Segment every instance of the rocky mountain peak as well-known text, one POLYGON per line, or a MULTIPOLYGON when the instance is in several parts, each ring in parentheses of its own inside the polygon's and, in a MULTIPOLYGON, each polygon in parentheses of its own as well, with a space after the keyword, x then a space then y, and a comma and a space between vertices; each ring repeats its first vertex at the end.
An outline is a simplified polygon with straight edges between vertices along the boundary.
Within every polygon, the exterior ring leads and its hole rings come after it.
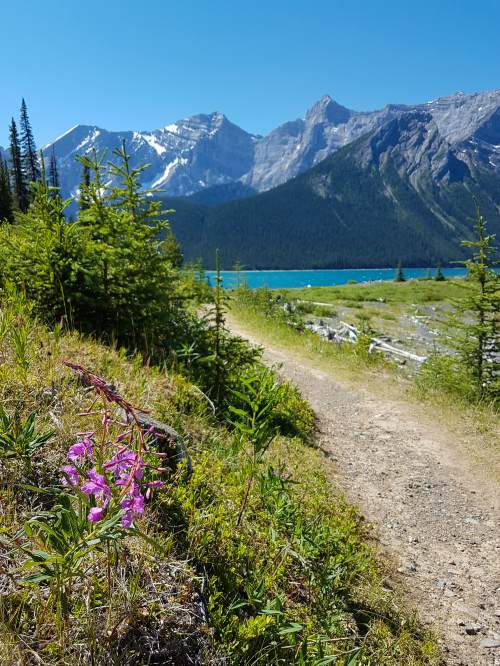
MULTIPOLYGON (((146 162, 152 166, 144 174, 144 186, 163 189, 172 196, 184 196, 208 188, 238 181, 258 191, 268 190, 311 168, 339 149, 361 138, 383 129, 377 140, 381 145, 371 147, 386 159, 395 159, 400 165, 425 161, 427 151, 438 151, 440 158, 450 150, 460 161, 469 166, 479 163, 487 169, 500 170, 500 89, 472 94, 458 93, 418 105, 389 104, 380 110, 368 112, 353 111, 335 101, 330 95, 323 95, 306 112, 303 118, 285 123, 263 137, 248 133, 233 123, 221 112, 193 115, 159 129, 145 132, 111 132, 93 125, 76 125, 53 142, 65 195, 76 193, 81 177, 81 169, 74 156, 95 148, 111 157, 113 150, 125 139, 133 166, 146 162)), ((433 174, 443 173, 433 162, 433 174)))
POLYGON ((306 124, 322 122, 327 122, 336 125, 344 123, 353 115, 352 111, 334 101, 330 95, 324 95, 306 112, 305 119, 306 124))

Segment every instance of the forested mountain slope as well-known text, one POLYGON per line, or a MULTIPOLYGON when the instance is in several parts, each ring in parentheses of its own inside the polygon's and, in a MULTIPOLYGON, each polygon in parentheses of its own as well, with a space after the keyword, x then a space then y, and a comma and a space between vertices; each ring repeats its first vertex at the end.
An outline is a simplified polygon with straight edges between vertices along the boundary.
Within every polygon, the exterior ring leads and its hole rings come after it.
POLYGON ((223 268, 229 268, 238 260, 248 268, 310 268, 392 266, 401 260, 407 265, 431 265, 460 259, 464 254, 459 241, 468 236, 476 197, 492 231, 500 231, 500 180, 495 169, 487 167, 481 159, 470 159, 474 152, 451 146, 430 113, 425 111, 412 111, 398 115, 380 128, 341 149, 310 170, 283 185, 262 194, 211 208, 167 200, 178 211, 171 216, 172 226, 188 259, 201 257, 207 266, 212 266, 215 249, 220 248, 223 268))

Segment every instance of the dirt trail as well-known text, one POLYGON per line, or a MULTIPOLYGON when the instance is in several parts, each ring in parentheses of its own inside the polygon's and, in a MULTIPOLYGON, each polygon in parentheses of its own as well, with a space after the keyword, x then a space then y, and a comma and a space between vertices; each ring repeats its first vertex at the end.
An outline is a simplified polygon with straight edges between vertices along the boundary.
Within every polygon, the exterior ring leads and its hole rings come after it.
MULTIPOLYGON (((370 395, 368 390, 351 386, 293 358, 293 352, 266 348, 265 359, 269 364, 282 364, 281 372, 298 386, 315 410, 319 420, 319 443, 336 482, 361 509, 366 519, 374 525, 376 535, 385 551, 396 564, 398 579, 422 621, 433 626, 438 636, 446 663, 455 666, 500 666, 500 514, 498 488, 482 469, 459 454, 455 436, 444 427, 426 417, 423 409, 414 409, 406 403, 370 395)), ((231 321, 231 330, 255 343, 259 341, 231 321)))

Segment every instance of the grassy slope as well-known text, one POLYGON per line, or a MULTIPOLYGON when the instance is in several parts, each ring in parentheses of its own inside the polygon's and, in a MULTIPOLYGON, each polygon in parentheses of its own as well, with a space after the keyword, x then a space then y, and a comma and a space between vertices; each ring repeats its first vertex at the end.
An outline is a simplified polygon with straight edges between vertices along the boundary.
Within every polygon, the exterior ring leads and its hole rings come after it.
POLYGON ((0 605, 0 663, 29 663, 32 658, 47 664, 109 664, 111 653, 120 665, 133 657, 148 661, 147 645, 156 644, 177 664, 183 664, 187 654, 203 663, 217 663, 218 652, 229 654, 230 664, 300 663, 305 664, 347 663, 357 653, 361 664, 431 664, 439 661, 433 642, 401 609, 395 594, 383 586, 383 575, 367 542, 368 536, 354 509, 327 485, 317 452, 298 438, 277 437, 265 462, 277 470, 285 469, 299 484, 286 483, 285 491, 276 491, 281 482, 271 475, 268 485, 254 487, 241 528, 234 526, 246 483, 246 449, 238 446, 233 435, 214 421, 198 391, 182 375, 144 366, 140 357, 132 357, 76 335, 48 331, 31 320, 22 306, 4 304, 0 311, 0 402, 8 412, 38 412, 38 429, 56 428, 54 439, 40 451, 30 468, 2 461, 0 551, 11 576, 0 605), (87 578, 73 588, 68 619, 62 625, 51 598, 40 588, 19 585, 18 567, 24 559, 8 539, 37 508, 41 499, 32 491, 20 492, 20 481, 43 487, 57 482, 67 448, 83 426, 79 413, 89 404, 89 395, 62 364, 63 358, 80 363, 114 383, 121 394, 190 437, 195 474, 189 480, 181 469, 167 478, 167 484, 149 504, 141 528, 160 543, 161 555, 133 538, 126 541, 123 552, 108 572, 102 554, 89 557, 87 578), (214 637, 197 617, 194 601, 200 574, 204 581, 204 596, 214 637), (27 343, 22 348, 15 344, 13 330, 24 329, 27 343), (321 655, 333 654, 332 660, 321 661, 321 655))

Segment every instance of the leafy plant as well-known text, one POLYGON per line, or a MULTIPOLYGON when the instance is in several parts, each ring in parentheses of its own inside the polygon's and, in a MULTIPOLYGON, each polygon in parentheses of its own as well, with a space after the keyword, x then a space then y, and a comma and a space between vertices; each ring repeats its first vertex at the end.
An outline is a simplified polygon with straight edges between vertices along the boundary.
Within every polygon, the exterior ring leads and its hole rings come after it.
POLYGON ((24 422, 17 412, 12 416, 8 415, 2 405, 0 405, 0 458, 7 459, 18 459, 24 461, 30 461, 37 450, 49 441, 55 435, 54 431, 48 431, 44 433, 38 434, 35 431, 36 412, 30 413, 24 422))
POLYGON ((247 480, 245 492, 238 515, 237 526, 240 525, 258 465, 260 464, 265 453, 278 432, 278 428, 274 422, 274 411, 280 400, 281 388, 273 371, 263 368, 259 373, 241 378, 240 390, 233 389, 233 394, 239 401, 241 406, 230 405, 229 410, 234 419, 233 423, 241 438, 242 444, 248 443, 250 447, 250 469, 247 480))
POLYGON ((20 549, 27 557, 22 566, 23 571, 36 570, 22 579, 25 584, 48 585, 55 601, 61 618, 65 618, 69 611, 68 601, 74 583, 85 576, 88 566, 88 556, 97 548, 102 549, 103 545, 123 537, 124 530, 120 525, 120 514, 116 513, 106 520, 96 525, 87 521, 84 498, 68 494, 54 489, 52 492, 57 496, 57 503, 48 511, 40 512, 25 522, 21 533, 18 537, 21 542, 20 549), (20 540, 24 534, 25 540, 20 540))

